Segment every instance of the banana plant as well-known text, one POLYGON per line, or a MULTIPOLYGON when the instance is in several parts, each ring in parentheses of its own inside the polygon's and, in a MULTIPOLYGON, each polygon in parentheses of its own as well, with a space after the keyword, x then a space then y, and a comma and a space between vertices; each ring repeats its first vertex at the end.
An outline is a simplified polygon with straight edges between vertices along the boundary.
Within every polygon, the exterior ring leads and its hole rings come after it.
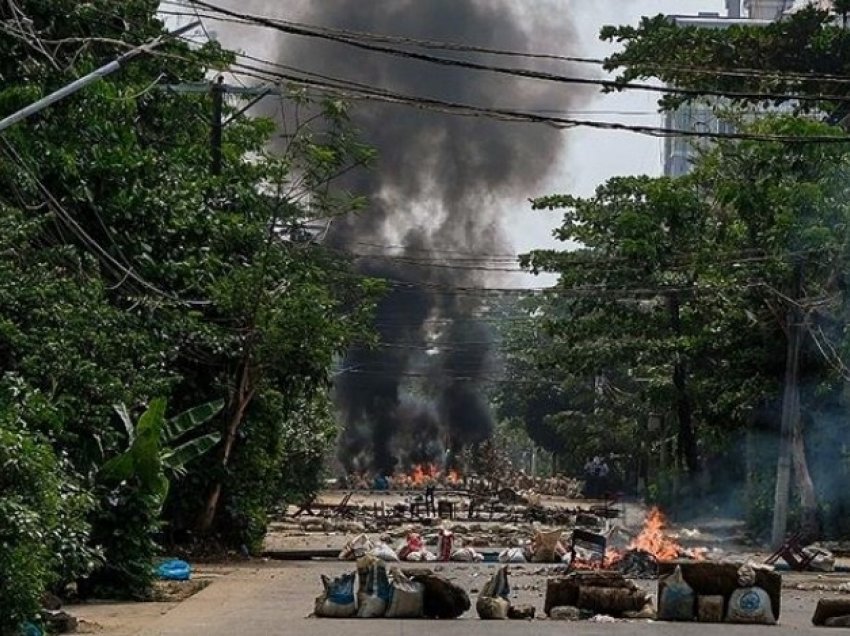
POLYGON ((125 451, 107 461, 101 468, 101 474, 107 481, 120 482, 136 479, 142 493, 155 497, 161 508, 169 491, 170 479, 185 474, 185 466, 206 453, 221 440, 220 433, 209 433, 178 444, 179 440, 183 439, 193 431, 213 418, 224 406, 223 399, 206 403, 188 410, 170 419, 166 418, 166 398, 153 399, 148 408, 134 425, 125 405, 121 404, 114 406, 128 434, 128 446, 125 451))

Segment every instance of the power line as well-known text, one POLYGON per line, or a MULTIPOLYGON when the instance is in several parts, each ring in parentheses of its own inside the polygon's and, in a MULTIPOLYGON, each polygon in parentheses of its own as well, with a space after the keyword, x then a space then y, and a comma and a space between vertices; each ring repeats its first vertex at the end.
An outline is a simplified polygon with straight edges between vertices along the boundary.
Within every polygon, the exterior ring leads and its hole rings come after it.
POLYGON ((830 143, 849 143, 850 138, 843 135, 827 135, 805 136, 735 132, 707 132, 658 126, 627 124, 550 116, 526 111, 485 107, 431 98, 401 94, 382 89, 368 90, 348 87, 344 80, 326 81, 266 70, 237 63, 234 68, 247 70, 249 76, 266 81, 282 80, 294 85, 315 89, 321 93, 327 93, 351 100, 364 100, 408 106, 440 113, 475 118, 484 118, 507 122, 543 124, 561 130, 583 127, 615 131, 626 131, 656 137, 680 137, 724 140, 737 140, 784 143, 806 145, 830 143))
MULTIPOLYGON (((425 49, 476 53, 513 58, 557 61, 606 67, 612 64, 610 60, 540 52, 524 52, 478 46, 455 42, 399 36, 354 30, 337 29, 332 27, 310 25, 254 14, 248 14, 240 18, 224 14, 212 5, 209 9, 212 13, 197 14, 209 19, 230 23, 274 29, 272 25, 258 24, 256 19, 265 19, 275 23, 313 29, 317 31, 372 42, 387 43, 412 46, 425 49)), ((734 70, 707 68, 703 66, 654 64, 648 63, 643 66, 661 71, 682 72, 728 77, 780 80, 813 81, 823 81, 829 83, 850 83, 850 77, 843 75, 813 72, 776 71, 754 68, 742 68, 734 70)), ((182 12, 160 11, 165 14, 191 16, 195 14, 182 12)), ((165 0, 162 4, 179 4, 165 0)))
POLYGON ((215 12, 244 20, 289 34, 335 42, 364 50, 450 67, 463 68, 531 79, 578 85, 598 86, 612 90, 630 89, 679 95, 724 97, 734 99, 756 99, 764 101, 779 101, 792 100, 817 103, 828 101, 845 103, 850 101, 850 97, 843 95, 807 95, 775 93, 770 92, 750 93, 709 89, 688 89, 610 80, 575 77, 542 71, 513 67, 503 67, 400 49, 366 41, 343 31, 334 32, 307 25, 272 19, 262 16, 237 12, 199 0, 190 0, 191 3, 215 12))

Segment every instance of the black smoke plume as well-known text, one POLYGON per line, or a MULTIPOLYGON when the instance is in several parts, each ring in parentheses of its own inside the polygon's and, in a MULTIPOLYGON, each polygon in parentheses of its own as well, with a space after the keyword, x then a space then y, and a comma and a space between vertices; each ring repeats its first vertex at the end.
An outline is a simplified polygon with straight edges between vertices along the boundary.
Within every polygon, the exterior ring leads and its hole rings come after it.
MULTIPOLYGON (((414 463, 454 461, 461 449, 490 437, 493 425, 486 398, 486 382, 493 371, 491 355, 492 329, 476 319, 487 308, 480 295, 443 289, 490 286, 501 281, 484 272, 453 266, 459 253, 497 254, 511 251, 500 220, 508 205, 522 206, 557 165, 563 149, 564 135, 546 127, 458 117, 399 106, 357 103, 354 117, 365 141, 377 148, 380 163, 374 170, 351 179, 346 187, 370 197, 369 212, 334 222, 325 242, 349 252, 403 256, 405 260, 366 257, 358 260, 362 272, 394 281, 393 290, 379 306, 377 325, 382 344, 377 350, 351 350, 336 386, 337 405, 345 426, 339 456, 347 469, 389 473, 414 463), (444 267, 430 267, 421 262, 445 259, 444 267)), ((327 27, 464 43, 506 50, 569 53, 574 40, 563 4, 506 0, 319 0, 303 3, 281 0, 240 1, 238 9, 327 27)), ((524 109, 568 109, 585 99, 576 89, 464 69, 450 68, 354 49, 341 44, 281 35, 271 52, 279 62, 298 68, 404 93, 478 105, 524 109)), ((444 56, 462 56, 495 64, 541 67, 541 62, 452 52, 436 52, 444 56)), ((560 62, 547 69, 568 73, 574 70, 560 62)))

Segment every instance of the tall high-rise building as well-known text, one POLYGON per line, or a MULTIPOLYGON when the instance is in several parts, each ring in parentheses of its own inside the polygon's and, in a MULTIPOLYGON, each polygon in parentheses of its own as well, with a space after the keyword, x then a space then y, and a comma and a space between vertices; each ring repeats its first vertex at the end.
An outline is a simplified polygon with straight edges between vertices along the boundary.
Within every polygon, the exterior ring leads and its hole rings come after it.
MULTIPOLYGON (((701 13, 695 16, 671 16, 670 20, 675 24, 682 27, 694 27, 714 29, 724 29, 734 25, 765 26, 779 19, 795 5, 795 0, 743 0, 743 7, 746 11, 746 16, 742 15, 742 0, 726 0, 727 15, 701 13)), ((716 98, 706 98, 705 100, 689 103, 671 112, 665 113, 665 126, 669 129, 711 133, 725 133, 734 132, 734 125, 717 116, 718 105, 722 102, 716 98)), ((665 139, 664 148, 664 174, 668 176, 681 176, 689 172, 697 151, 698 143, 691 137, 671 136, 665 139)))

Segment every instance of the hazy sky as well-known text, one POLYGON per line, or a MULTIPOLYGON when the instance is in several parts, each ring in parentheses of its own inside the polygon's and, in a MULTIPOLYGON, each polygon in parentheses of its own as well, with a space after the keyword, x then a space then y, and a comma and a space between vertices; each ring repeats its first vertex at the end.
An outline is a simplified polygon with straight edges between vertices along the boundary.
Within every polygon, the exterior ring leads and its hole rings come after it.
MULTIPOLYGON (((546 193, 589 195, 600 184, 612 176, 635 174, 660 175, 663 140, 621 131, 604 131, 586 128, 562 133, 568 140, 567 156, 560 173, 548 186, 546 193)), ((586 57, 603 57, 616 50, 615 46, 599 41, 598 36, 601 27, 610 24, 637 24, 641 16, 659 14, 695 14, 701 12, 725 12, 725 0, 572 0, 571 4, 581 10, 570 12, 570 18, 577 21, 576 31, 581 37, 579 55, 586 57)), ((581 118, 658 125, 662 118, 656 113, 659 94, 632 91, 618 94, 596 95, 583 109, 590 111, 637 111, 645 113, 641 115, 585 114, 581 118)), ((535 247, 560 245, 551 238, 551 230, 560 220, 558 214, 546 215, 518 210, 516 222, 508 225, 523 229, 510 234, 519 252, 535 247)))

